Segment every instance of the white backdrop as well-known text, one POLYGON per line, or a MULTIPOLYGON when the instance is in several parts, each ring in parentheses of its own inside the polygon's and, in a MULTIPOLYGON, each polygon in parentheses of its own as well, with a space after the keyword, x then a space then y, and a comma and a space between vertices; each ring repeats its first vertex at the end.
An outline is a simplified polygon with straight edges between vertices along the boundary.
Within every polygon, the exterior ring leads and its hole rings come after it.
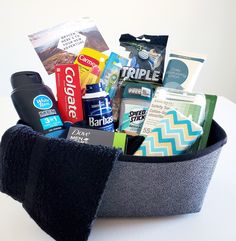
POLYGON ((1 49, 0 68, 0 77, 1 81, 0 96, 10 95, 11 88, 9 79, 11 74, 16 71, 29 70, 38 71, 46 82, 53 87, 54 76, 48 76, 39 59, 29 41, 27 35, 55 25, 68 20, 77 20, 83 16, 89 16, 95 19, 98 27, 109 46, 113 50, 118 50, 120 33, 130 33, 134 35, 149 34, 169 34, 169 38, 168 49, 187 51, 208 54, 208 59, 203 68, 194 90, 215 94, 222 95, 236 102, 236 96, 234 93, 236 77, 235 68, 236 44, 236 30, 235 26, 236 20, 235 14, 236 4, 236 0, 169 0, 161 1, 157 0, 133 1, 126 0, 112 1, 91 1, 72 0, 68 1, 54 0, 45 0, 37 1, 23 0, 21 1, 1 0, 0 11, 0 29, 1 33, 0 42, 1 49))

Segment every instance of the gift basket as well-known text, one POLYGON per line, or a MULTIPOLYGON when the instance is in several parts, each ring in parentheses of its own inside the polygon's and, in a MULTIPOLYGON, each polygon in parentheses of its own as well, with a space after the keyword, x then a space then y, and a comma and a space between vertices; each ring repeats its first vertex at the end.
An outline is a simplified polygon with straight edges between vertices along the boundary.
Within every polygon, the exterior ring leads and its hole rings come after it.
MULTIPOLYGON (((53 56, 48 56, 42 61, 49 74, 55 72, 56 98, 53 92, 44 82, 38 73, 33 71, 23 71, 12 74, 11 83, 13 90, 11 97, 20 119, 16 125, 8 129, 2 137, 0 159, 0 190, 22 203, 25 209, 41 228, 57 240, 86 240, 90 232, 92 223, 96 217, 128 217, 173 215, 197 212, 201 210, 206 192, 218 160, 222 147, 226 142, 227 137, 225 132, 213 119, 217 96, 193 92, 193 88, 201 69, 206 59, 205 55, 181 52, 170 52, 166 69, 164 73, 168 35, 143 35, 136 37, 129 34, 122 34, 119 40, 124 56, 115 52, 106 53, 108 48, 99 31, 93 26, 95 34, 90 36, 90 31, 68 31, 58 39, 53 56)), ((91 20, 85 19, 87 26, 93 24, 91 20)), ((42 54, 38 47, 36 53, 42 58, 42 54)), ((35 35, 30 35, 31 41, 36 41, 35 35)))

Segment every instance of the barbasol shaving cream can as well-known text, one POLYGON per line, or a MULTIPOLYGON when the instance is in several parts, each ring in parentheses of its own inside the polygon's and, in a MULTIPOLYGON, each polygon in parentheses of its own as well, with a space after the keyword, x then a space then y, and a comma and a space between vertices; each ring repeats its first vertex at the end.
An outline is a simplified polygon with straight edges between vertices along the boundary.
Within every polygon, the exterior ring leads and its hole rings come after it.
POLYGON ((112 112, 112 108, 110 103, 110 99, 109 94, 105 92, 101 83, 96 84, 86 85, 86 94, 82 97, 83 101, 83 107, 86 121, 88 125, 94 128, 106 131, 114 131, 114 126, 112 112))

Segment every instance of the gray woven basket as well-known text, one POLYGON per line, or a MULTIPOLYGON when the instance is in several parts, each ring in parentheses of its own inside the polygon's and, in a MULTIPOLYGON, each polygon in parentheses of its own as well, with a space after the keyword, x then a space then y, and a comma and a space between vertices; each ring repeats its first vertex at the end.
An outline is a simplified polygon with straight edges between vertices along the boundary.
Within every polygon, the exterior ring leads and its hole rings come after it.
POLYGON ((197 212, 201 210, 205 194, 214 171, 222 147, 226 142, 226 134, 222 128, 213 120, 207 148, 196 153, 169 157, 143 157, 123 155, 115 164, 103 196, 103 199, 98 212, 98 216, 103 217, 126 217, 149 216, 154 216, 173 215, 197 212))

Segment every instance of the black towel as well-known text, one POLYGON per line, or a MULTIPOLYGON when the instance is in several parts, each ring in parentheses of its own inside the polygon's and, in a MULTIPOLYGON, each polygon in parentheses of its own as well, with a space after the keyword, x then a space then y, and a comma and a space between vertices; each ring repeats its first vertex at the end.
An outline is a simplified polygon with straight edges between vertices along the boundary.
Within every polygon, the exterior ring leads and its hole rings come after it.
POLYGON ((59 241, 82 241, 87 240, 91 229, 91 225, 96 217, 97 210, 108 178, 113 166, 114 161, 117 159, 121 152, 118 150, 102 146, 96 146, 81 144, 68 140, 56 138, 47 138, 36 132, 27 126, 18 124, 6 131, 2 138, 0 150, 0 190, 22 203, 24 208, 40 227, 55 239, 59 241))

